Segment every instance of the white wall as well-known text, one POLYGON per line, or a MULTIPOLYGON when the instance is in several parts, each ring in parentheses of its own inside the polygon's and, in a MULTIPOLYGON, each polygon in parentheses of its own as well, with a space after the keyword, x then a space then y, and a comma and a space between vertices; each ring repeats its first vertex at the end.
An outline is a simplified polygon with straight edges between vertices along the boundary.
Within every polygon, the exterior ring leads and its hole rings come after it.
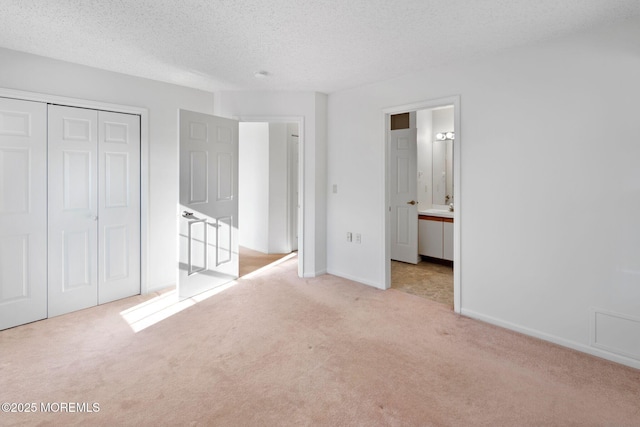
POLYGON ((287 191, 288 181, 288 148, 287 123, 269 123, 269 159, 268 157, 270 175, 269 178, 269 244, 268 253, 287 253, 290 245, 288 239, 288 219, 289 221, 287 191))
POLYGON ((269 222, 269 123, 254 122, 256 123, 239 123, 239 168, 239 245, 265 253, 269 250, 269 238, 268 234, 269 222))
POLYGON ((149 113, 149 195, 148 290, 160 289, 175 283, 177 258, 176 249, 177 230, 176 211, 178 196, 178 108, 212 114, 214 105, 213 94, 206 92, 154 81, 101 70, 0 48, 0 87, 32 92, 147 108, 149 113))
POLYGON ((326 154, 327 95, 311 92, 245 91, 223 91, 216 93, 215 113, 221 116, 241 119, 253 117, 303 117, 304 123, 303 135, 300 140, 304 154, 304 189, 304 210, 302 227, 304 231, 303 266, 305 276, 309 277, 325 273, 326 269, 326 154))
POLYGON ((329 95, 328 183, 339 185, 340 192, 329 195, 327 226, 328 272, 383 288, 384 278, 384 174, 384 127, 382 109, 460 94, 461 104, 461 153, 461 194, 456 194, 461 230, 461 307, 463 313, 640 368, 640 166, 640 119, 638 110, 640 65, 640 24, 637 20, 614 28, 606 28, 517 50, 481 62, 460 64, 329 95), (592 344, 593 309, 613 312, 622 335, 609 337, 614 348, 607 350, 592 344), (344 238, 346 231, 362 232, 362 245, 347 244, 344 238))
POLYGON ((240 126, 239 139, 240 146, 239 155, 239 225, 240 245, 265 253, 285 253, 290 251, 290 243, 288 239, 289 225, 288 177, 288 123, 242 122, 240 126))

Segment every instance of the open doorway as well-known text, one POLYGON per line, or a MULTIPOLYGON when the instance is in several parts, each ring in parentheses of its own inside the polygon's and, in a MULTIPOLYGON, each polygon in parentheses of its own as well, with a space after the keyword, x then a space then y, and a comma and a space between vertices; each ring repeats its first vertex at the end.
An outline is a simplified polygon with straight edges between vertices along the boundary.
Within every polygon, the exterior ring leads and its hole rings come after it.
POLYGON ((385 109, 386 196, 385 211, 387 217, 385 235, 386 244, 385 257, 386 288, 391 287, 428 298, 447 305, 459 313, 460 307, 460 246, 459 242, 460 230, 460 166, 459 97, 443 99, 385 109))
POLYGON ((239 125, 239 198, 239 275, 243 276, 292 254, 296 254, 299 246, 299 190, 299 124, 294 121, 279 121, 242 121, 239 125))

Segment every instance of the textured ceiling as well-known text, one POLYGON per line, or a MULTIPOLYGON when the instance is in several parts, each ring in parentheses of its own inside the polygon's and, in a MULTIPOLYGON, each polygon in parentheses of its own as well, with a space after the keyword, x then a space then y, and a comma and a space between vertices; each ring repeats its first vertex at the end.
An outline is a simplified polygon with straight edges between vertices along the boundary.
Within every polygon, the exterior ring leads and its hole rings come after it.
POLYGON ((640 0, 240 0, 1 0, 0 5, 0 46, 7 48, 105 69, 211 91, 230 89, 270 89, 330 92, 396 77, 464 58, 480 56, 605 24, 614 23, 640 15, 640 0), (268 71, 269 78, 255 79, 254 73, 260 70, 268 71))

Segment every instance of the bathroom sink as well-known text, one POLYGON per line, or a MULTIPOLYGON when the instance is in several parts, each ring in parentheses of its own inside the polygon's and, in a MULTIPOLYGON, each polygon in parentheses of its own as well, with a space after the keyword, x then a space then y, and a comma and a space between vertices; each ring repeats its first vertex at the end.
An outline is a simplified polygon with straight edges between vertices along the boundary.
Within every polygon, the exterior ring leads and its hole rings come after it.
POLYGON ((419 214, 436 216, 449 218, 453 218, 454 216, 454 212, 448 210, 442 209, 425 209, 427 210, 422 210, 418 212, 419 214))

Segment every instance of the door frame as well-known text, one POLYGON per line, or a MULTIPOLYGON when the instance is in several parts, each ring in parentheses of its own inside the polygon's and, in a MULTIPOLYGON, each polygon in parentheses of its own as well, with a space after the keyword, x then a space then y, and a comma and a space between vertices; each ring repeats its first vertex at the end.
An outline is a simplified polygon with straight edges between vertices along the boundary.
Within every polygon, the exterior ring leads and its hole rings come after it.
MULTIPOLYGON (((298 230, 298 277, 305 277, 304 272, 304 227, 305 209, 304 184, 305 180, 304 167, 304 137, 305 133, 304 122, 304 116, 256 116, 249 115, 245 116, 234 116, 232 118, 241 122, 293 123, 298 124, 298 204, 299 206, 297 226, 298 230)), ((288 187, 287 192, 291 191, 288 187)), ((288 218, 288 224, 290 219, 288 218)))
POLYGON ((462 201, 461 184, 461 148, 460 95, 453 96, 384 108, 382 112, 383 151, 383 185, 385 189, 384 202, 382 209, 384 210, 383 233, 382 239, 384 243, 382 253, 383 276, 381 281, 385 289, 389 289, 391 285, 391 267, 390 248, 391 244, 390 231, 390 206, 389 167, 388 162, 390 155, 389 151, 390 147, 388 137, 390 115, 395 114, 434 108, 450 105, 454 105, 454 130, 455 134, 454 147, 454 198, 455 202, 454 219, 454 312, 459 313, 461 312, 461 242, 461 214, 462 201))
POLYGON ((101 102, 76 98, 45 94, 4 88, 0 88, 0 96, 2 97, 74 107, 138 115, 140 119, 140 294, 146 294, 149 288, 148 273, 149 233, 148 229, 149 225, 149 113, 147 108, 101 102))

